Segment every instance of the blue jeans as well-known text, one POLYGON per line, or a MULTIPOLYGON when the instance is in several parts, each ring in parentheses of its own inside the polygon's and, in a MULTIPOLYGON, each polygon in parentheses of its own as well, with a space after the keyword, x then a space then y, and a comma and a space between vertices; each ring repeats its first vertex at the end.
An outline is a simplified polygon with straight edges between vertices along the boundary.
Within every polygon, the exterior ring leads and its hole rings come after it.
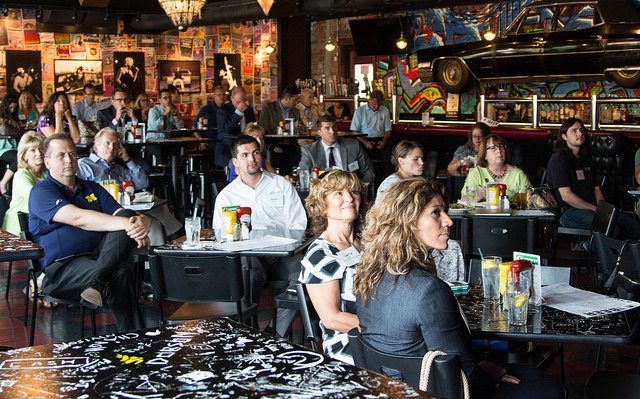
MULTIPOLYGON (((569 208, 564 212, 560 218, 560 225, 566 227, 586 229, 590 229, 595 212, 589 210, 573 208, 569 208)), ((621 239, 631 239, 636 240, 640 238, 640 222, 633 217, 621 212, 618 216, 616 227, 614 231, 614 237, 621 239)))

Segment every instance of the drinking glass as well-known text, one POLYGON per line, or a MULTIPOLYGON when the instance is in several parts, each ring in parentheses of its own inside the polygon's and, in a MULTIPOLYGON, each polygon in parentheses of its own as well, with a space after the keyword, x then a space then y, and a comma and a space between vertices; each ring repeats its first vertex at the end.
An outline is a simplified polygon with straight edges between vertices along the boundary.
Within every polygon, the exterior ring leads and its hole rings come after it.
POLYGON ((475 203, 477 195, 477 188, 467 187, 466 190, 466 200, 467 206, 475 206, 475 203))
POLYGON ((310 179, 310 175, 309 170, 300 169, 299 172, 299 176, 300 190, 303 191, 309 191, 310 179))
POLYGON ((500 275, 499 266, 502 262, 502 258, 498 256, 489 256, 482 259, 482 282, 484 299, 494 302, 499 302, 500 296, 500 275))
POLYGON ((522 186, 518 186, 517 188, 515 197, 516 201, 516 208, 522 210, 527 208, 527 203, 528 197, 526 188, 522 186))
POLYGON ((527 321, 528 305, 530 293, 529 279, 525 278, 520 278, 516 283, 511 279, 507 288, 507 292, 506 299, 508 303, 509 313, 509 321, 511 325, 520 326, 526 325, 527 321))
POLYGON ((185 227, 186 239, 183 246, 194 248, 200 246, 200 241, 201 217, 196 217, 194 218, 186 218, 184 226, 185 227))

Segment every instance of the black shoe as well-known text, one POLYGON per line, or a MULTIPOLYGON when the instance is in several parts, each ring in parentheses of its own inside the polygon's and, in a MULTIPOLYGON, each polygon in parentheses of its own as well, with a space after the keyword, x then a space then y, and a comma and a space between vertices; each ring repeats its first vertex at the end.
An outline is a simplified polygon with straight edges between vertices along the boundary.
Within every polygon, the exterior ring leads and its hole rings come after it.
POLYGON ((81 294, 81 298, 85 301, 98 307, 104 306, 103 300, 102 293, 104 285, 96 280, 90 284, 81 294))

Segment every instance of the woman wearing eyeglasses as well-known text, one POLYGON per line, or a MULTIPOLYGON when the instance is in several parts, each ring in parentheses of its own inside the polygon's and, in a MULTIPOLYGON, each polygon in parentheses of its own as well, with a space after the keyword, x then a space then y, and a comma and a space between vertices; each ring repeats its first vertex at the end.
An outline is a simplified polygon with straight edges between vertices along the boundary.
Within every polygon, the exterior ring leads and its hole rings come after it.
POLYGON ((486 183, 501 183, 507 185, 506 193, 510 201, 514 201, 518 187, 532 187, 525 173, 520 169, 508 163, 509 158, 509 154, 506 141, 500 137, 495 135, 489 135, 483 139, 478 156, 478 166, 470 170, 464 184, 462 191, 462 200, 466 199, 466 187, 478 189, 476 201, 483 200, 486 196, 486 183))
POLYGON ((478 158, 476 158, 480 150, 480 146, 483 138, 491 134, 490 127, 480 121, 472 126, 468 134, 468 141, 457 148, 452 159, 447 168, 450 171, 458 170, 462 165, 466 165, 469 167, 473 167, 475 163, 473 160, 478 158))

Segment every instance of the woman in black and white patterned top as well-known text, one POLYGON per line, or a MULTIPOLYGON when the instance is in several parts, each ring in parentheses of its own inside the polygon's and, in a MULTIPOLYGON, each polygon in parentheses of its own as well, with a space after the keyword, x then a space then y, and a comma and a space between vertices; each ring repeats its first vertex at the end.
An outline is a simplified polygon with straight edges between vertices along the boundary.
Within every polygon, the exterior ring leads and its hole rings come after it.
POLYGON ((361 255, 361 246, 359 236, 359 227, 366 210, 365 198, 366 189, 355 174, 340 170, 333 170, 312 181, 309 195, 306 200, 307 211, 312 220, 314 232, 319 236, 309 247, 302 262, 300 281, 306 285, 309 296, 321 320, 320 324, 323 334, 323 351, 330 357, 353 365, 352 357, 348 352, 348 331, 359 324, 355 311, 355 298, 352 292, 354 274, 361 255))

